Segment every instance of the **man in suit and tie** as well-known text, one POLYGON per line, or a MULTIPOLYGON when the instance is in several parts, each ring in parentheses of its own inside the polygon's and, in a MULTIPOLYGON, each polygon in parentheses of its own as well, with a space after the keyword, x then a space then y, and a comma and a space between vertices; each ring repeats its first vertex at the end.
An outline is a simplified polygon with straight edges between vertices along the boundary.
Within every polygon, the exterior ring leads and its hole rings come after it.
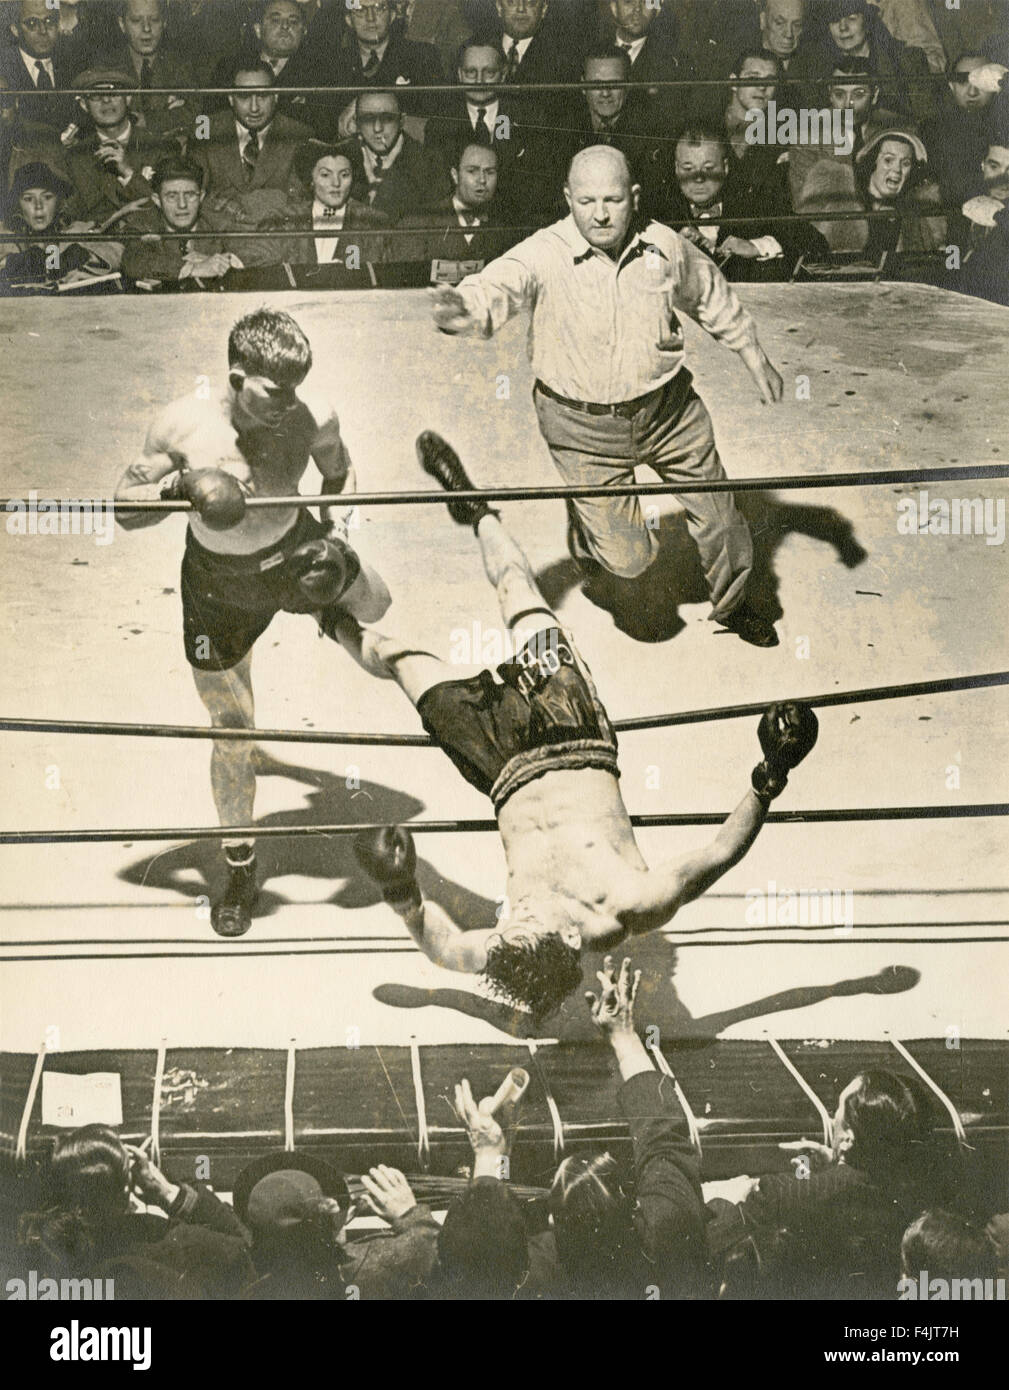
MULTIPOLYGON (((282 88, 319 85, 328 80, 319 53, 306 40, 308 25, 306 14, 296 0, 267 0, 262 7, 259 22, 253 26, 259 45, 258 58, 273 74, 275 87, 282 88)), ((325 107, 325 100, 309 94, 299 93, 281 99, 280 112, 316 130, 320 113, 325 107)))
MULTIPOLYGON (((229 108, 210 117, 208 141, 192 141, 192 152, 203 167, 208 194, 205 216, 230 219, 233 231, 256 230, 266 218, 280 214, 298 183, 293 167, 296 151, 312 134, 306 126, 278 112, 272 69, 251 58, 238 58, 227 68, 221 85, 243 89, 228 96, 229 108)), ((246 267, 268 263, 271 255, 265 242, 243 239, 231 246, 246 267)))
MULTIPOLYGON (((51 91, 70 86, 73 73, 68 67, 59 43, 59 11, 47 7, 46 0, 19 0, 14 7, 10 29, 14 42, 0 51, 0 74, 9 90, 20 92, 51 91)), ((60 133, 76 118, 73 97, 40 97, 33 100, 22 100, 19 111, 22 120, 46 125, 60 133)))
MULTIPOLYGON (((165 0, 120 0, 118 8, 118 26, 123 37, 123 46, 115 58, 116 65, 133 75, 135 86, 143 90, 171 87, 190 88, 196 85, 195 71, 186 59, 166 48, 164 41, 166 14, 165 0)), ((143 95, 134 103, 134 110, 150 134, 160 136, 185 136, 192 133, 197 109, 196 98, 171 94, 167 95, 143 95)))
POLYGON ((610 145, 622 151, 628 159, 637 183, 641 186, 641 205, 649 214, 660 189, 662 171, 667 163, 664 153, 667 142, 642 104, 634 104, 627 88, 619 85, 629 80, 630 62, 627 53, 618 47, 610 46, 591 51, 586 57, 581 78, 586 83, 611 83, 615 85, 594 87, 579 94, 580 108, 573 121, 574 128, 566 150, 565 167, 579 150, 596 145, 610 145))
POLYGON ((214 114, 210 119, 208 141, 193 141, 193 151, 205 169, 208 190, 211 195, 233 195, 239 198, 252 191, 273 189, 286 197, 295 185, 292 181, 292 169, 296 150, 311 137, 307 126, 277 112, 278 99, 272 70, 257 61, 237 59, 222 84, 243 89, 228 96, 229 109, 214 114))
POLYGON ((482 270, 487 262, 499 256, 520 237, 497 229, 503 220, 497 196, 499 173, 499 149, 472 136, 462 135, 451 161, 452 195, 426 211, 409 215, 398 225, 418 228, 418 238, 397 238, 398 246, 392 249, 397 263, 392 274, 385 272, 382 283, 410 286, 433 284, 458 284, 465 276, 482 270))
MULTIPOLYGON (((337 86, 376 89, 395 88, 407 116, 421 118, 436 114, 443 106, 444 94, 407 91, 413 87, 442 84, 444 76, 438 51, 433 45, 407 39, 402 25, 393 25, 394 16, 392 0, 361 0, 346 7, 344 43, 332 76, 327 79, 337 86)), ((329 103, 325 127, 333 138, 346 138, 354 133, 354 103, 340 96, 329 103)))
MULTIPOLYGON (((501 40, 506 63, 505 82, 519 86, 539 83, 577 82, 586 43, 584 34, 563 24, 563 5, 551 6, 547 0, 495 0, 501 29, 501 40)), ((536 93, 531 99, 555 124, 562 124, 570 103, 569 93, 561 91, 536 93)))
POLYGON ((428 205, 439 186, 439 167, 436 157, 421 144, 408 136, 403 129, 403 114, 395 91, 358 93, 355 103, 355 122, 358 134, 358 155, 352 196, 386 215, 391 223, 398 223, 403 217, 428 205))
POLYGON ((681 80, 691 75, 690 63, 662 33, 662 26, 655 24, 659 11, 652 0, 609 0, 609 9, 614 26, 616 46, 627 55, 629 62, 629 80, 642 86, 630 100, 631 114, 643 115, 647 112, 651 118, 682 124, 692 98, 689 89, 664 88, 647 85, 652 83, 681 80))
POLYGON ((429 120, 425 129, 424 146, 436 152, 445 171, 444 190, 449 197, 454 188, 450 173, 458 156, 460 140, 471 138, 495 148, 498 158, 498 203, 509 220, 535 219, 538 212, 552 207, 560 169, 555 142, 544 117, 533 105, 518 105, 511 90, 503 86, 505 63, 503 51, 494 37, 476 36, 461 44, 455 69, 461 92, 444 100, 440 115, 429 120))
POLYGON ((731 153, 722 131, 700 127, 683 131, 675 148, 675 182, 664 210, 664 221, 714 260, 728 280, 736 281, 780 281, 788 279, 799 257, 805 254, 815 260, 827 259, 828 247, 823 237, 812 224, 770 221, 792 212, 785 188, 770 182, 757 183, 744 176, 738 164, 734 176, 730 174, 731 153), (701 225, 683 226, 690 221, 701 225))

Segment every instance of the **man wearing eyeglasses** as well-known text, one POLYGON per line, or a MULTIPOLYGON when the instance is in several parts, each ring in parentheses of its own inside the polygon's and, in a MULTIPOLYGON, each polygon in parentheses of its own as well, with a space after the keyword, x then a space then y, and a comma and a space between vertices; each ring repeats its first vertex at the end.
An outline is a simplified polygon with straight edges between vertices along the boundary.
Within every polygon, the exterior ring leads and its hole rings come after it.
POLYGON ((356 97, 354 118, 359 141, 352 197, 386 215, 392 223, 431 204, 439 196, 441 175, 440 165, 430 151, 405 133, 401 107, 395 91, 363 92, 356 97))
MULTIPOLYGON (((73 74, 64 55, 60 39, 58 10, 47 8, 46 0, 20 0, 14 8, 10 30, 14 43, 0 50, 0 75, 10 90, 21 92, 49 92, 71 86, 73 74)), ((19 110, 22 120, 41 123, 61 133, 75 118, 74 98, 58 96, 41 96, 21 103, 19 110)))
MULTIPOLYGON (((412 88, 445 82, 438 51, 432 45, 407 39, 399 26, 393 27, 394 11, 390 0, 360 0, 359 4, 346 7, 345 18, 346 30, 343 50, 333 79, 338 86, 354 86, 378 89, 395 88, 401 99, 403 111, 411 116, 423 117, 436 113, 445 100, 445 94, 412 92, 412 88)), ((349 133, 350 110, 343 101, 340 135, 349 133)))

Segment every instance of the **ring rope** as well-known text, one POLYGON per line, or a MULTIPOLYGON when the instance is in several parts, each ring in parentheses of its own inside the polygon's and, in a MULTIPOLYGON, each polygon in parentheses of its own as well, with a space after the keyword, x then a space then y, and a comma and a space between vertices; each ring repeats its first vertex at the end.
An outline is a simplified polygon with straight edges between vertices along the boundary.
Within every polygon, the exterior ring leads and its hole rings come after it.
MULTIPOLYGON (((216 727, 94 721, 34 719, 21 717, 0 717, 0 732, 24 732, 212 740, 366 746, 395 746, 436 747, 432 739, 426 735, 216 727)), ((773 703, 798 701, 814 708, 838 707, 858 703, 996 687, 1009 685, 1009 671, 1004 671, 808 696, 787 696, 773 703)), ((772 700, 746 703, 612 721, 616 732, 629 732, 717 721, 762 714, 772 700)))
MULTIPOLYGON (((521 83, 522 95, 534 92, 581 92, 618 89, 632 93, 645 85, 649 89, 734 88, 744 85, 759 86, 784 85, 784 77, 739 80, 738 76, 725 78, 689 78, 648 80, 647 84, 630 80, 606 80, 521 83)), ((124 97, 246 95, 248 87, 222 86, 193 87, 176 86, 171 88, 159 87, 138 88, 116 87, 116 92, 124 97)), ((371 86, 325 85, 316 84, 275 88, 280 99, 289 99, 296 95, 369 95, 381 90, 371 86)), ((907 89, 935 90, 944 82, 943 74, 931 73, 901 76, 900 84, 907 89)), ((443 83, 409 84, 409 94, 434 93, 458 96, 462 87, 457 81, 443 83)), ((53 99, 66 96, 93 97, 95 88, 58 87, 39 89, 31 94, 53 99)), ((800 79, 801 85, 826 89, 839 83, 837 77, 832 74, 823 76, 810 75, 800 79)), ((492 85, 500 89, 508 88, 511 84, 500 82, 492 85)))
MULTIPOLYGON (((330 493, 246 498, 246 508, 305 508, 315 506, 445 505, 450 501, 522 501, 623 496, 680 495, 776 490, 798 490, 998 479, 1009 478, 1009 462, 997 461, 985 464, 952 466, 923 469, 895 469, 816 475, 781 475, 752 478, 728 478, 695 482, 624 483, 617 485, 531 487, 452 490, 430 489, 374 493, 330 493)), ((191 502, 156 499, 123 501, 104 498, 120 512, 193 512, 191 502)), ((41 497, 27 503, 23 496, 0 498, 0 509, 10 512, 21 508, 38 515, 40 500, 46 504, 41 515, 55 515, 51 508, 79 506, 82 499, 41 497)), ((38 495, 38 488, 28 489, 38 495)))
MULTIPOLYGON (((140 841, 167 842, 171 841, 279 838, 300 836, 336 837, 386 829, 388 822, 321 825, 304 824, 247 826, 183 827, 140 829, 24 830, 0 832, 0 845, 113 842, 127 844, 140 841)), ((1009 803, 976 803, 978 804, 820 809, 768 813, 766 823, 787 824, 838 823, 885 820, 895 821, 1001 817, 1009 816, 1009 803)), ((732 812, 690 813, 631 815, 630 823, 639 828, 721 826, 732 812)), ((404 821, 401 825, 415 833, 478 833, 498 830, 496 819, 404 821)))
MULTIPOLYGON (((189 231, 184 234, 186 240, 245 241, 332 239, 347 236, 346 231, 291 227, 271 228, 254 227, 247 229, 189 231)), ((860 221, 899 221, 901 214, 891 209, 829 209, 765 215, 759 219, 762 225, 860 221)), ((107 227, 89 231, 70 232, 53 228, 41 233, 19 232, 8 234, 20 244, 49 244, 76 236, 85 237, 90 242, 131 243, 160 239, 161 233, 123 230, 109 231, 107 227)), ((363 227, 356 235, 364 246, 391 239, 420 240, 438 229, 424 226, 363 227)), ((542 223, 485 225, 480 228, 482 234, 529 235, 544 228, 542 223)), ((933 219, 956 216, 963 210, 959 206, 926 205, 912 216, 933 219)), ((752 216, 718 217, 718 226, 743 226, 755 222, 752 216)), ((711 226, 710 219, 676 218, 677 226, 711 226)), ((272 265, 242 267, 249 270, 268 270, 272 265)), ((388 264, 391 258, 386 257, 375 264, 388 264)), ((408 257, 407 260, 423 260, 427 257, 408 257)))

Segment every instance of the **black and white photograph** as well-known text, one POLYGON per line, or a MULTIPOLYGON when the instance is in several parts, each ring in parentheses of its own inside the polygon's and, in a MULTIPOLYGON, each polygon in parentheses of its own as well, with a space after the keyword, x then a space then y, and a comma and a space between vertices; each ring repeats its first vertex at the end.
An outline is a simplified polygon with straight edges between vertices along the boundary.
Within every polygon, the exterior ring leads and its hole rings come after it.
POLYGON ((11 1328, 35 1370, 66 1362, 167 1370, 181 1301, 255 1358, 252 1303, 278 1303, 276 1328, 318 1325, 318 1304, 672 1302, 730 1355, 754 1319, 807 1327, 797 1374, 836 1364, 970 1364, 1003 1315, 1009 1283, 1009 569, 1009 0, 10 0, 0 5, 0 284, 4 659, 0 665, 0 1282, 11 1328))

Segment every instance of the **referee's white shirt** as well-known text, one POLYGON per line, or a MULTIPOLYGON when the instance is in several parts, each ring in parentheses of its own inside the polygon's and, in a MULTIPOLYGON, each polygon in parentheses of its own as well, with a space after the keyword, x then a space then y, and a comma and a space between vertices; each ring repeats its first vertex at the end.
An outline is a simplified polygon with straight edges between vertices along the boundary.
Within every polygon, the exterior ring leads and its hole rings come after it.
POLYGON ((470 314, 479 321, 483 337, 489 337, 526 306, 532 309, 528 350, 536 377, 561 395, 581 401, 610 404, 638 397, 670 380, 684 365, 683 334, 675 311, 685 312, 725 346, 735 351, 757 343, 756 326, 713 261, 671 229, 652 220, 634 234, 617 261, 589 245, 570 216, 534 234, 457 286, 470 314))

